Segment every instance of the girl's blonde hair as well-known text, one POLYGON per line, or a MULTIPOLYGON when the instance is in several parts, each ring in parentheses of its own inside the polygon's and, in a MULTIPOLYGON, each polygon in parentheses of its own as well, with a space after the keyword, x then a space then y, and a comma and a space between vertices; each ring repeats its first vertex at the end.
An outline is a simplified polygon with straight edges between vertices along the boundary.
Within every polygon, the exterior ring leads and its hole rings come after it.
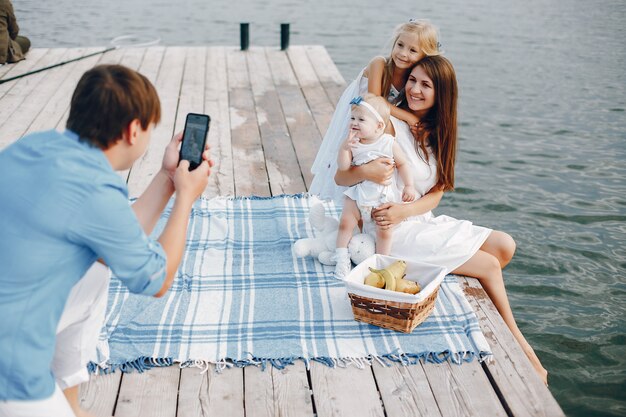
MULTIPOLYGON (((395 28, 393 37, 392 50, 401 34, 405 33, 409 33, 417 35, 419 44, 419 48, 425 56, 436 56, 442 53, 439 48, 438 35, 437 28, 428 21, 424 19, 412 20, 406 23, 401 24, 395 28)), ((395 64, 390 54, 386 61, 383 73, 381 96, 388 97, 391 88, 392 76, 395 70, 395 64)))

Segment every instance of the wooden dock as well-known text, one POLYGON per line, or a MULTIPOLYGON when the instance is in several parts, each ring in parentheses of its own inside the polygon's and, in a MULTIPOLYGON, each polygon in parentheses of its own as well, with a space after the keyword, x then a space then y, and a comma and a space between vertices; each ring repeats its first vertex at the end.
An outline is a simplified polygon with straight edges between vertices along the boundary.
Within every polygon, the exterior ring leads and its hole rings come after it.
MULTIPOLYGON (((345 82, 323 46, 296 46, 284 52, 271 48, 253 48, 245 52, 229 47, 157 47, 116 50, 12 81, 0 84, 0 150, 27 133, 50 128, 63 129, 68 113, 71 94, 80 76, 93 65, 105 63, 121 63, 146 75, 156 86, 162 102, 162 121, 155 130, 149 150, 129 171, 121 173, 127 180, 131 196, 137 196, 143 191, 159 168, 163 150, 173 133, 182 130, 187 112, 208 113, 213 118, 209 139, 216 164, 205 194, 210 197, 217 195, 256 195, 265 196, 306 191, 311 181, 310 168, 345 82)), ((158 416, 162 417, 237 416, 522 416, 564 416, 562 410, 536 374, 479 283, 473 279, 459 278, 494 353, 494 361, 489 363, 396 365, 386 368, 377 363, 363 370, 353 367, 332 369, 313 361, 309 370, 301 362, 282 370, 251 367, 228 369, 217 375, 213 366, 205 374, 194 368, 181 369, 177 366, 153 369, 147 372, 96 376, 81 386, 82 405, 98 416, 158 416)), ((6 79, 43 67, 98 51, 105 48, 33 49, 24 62, 0 67, 0 79, 6 79)))

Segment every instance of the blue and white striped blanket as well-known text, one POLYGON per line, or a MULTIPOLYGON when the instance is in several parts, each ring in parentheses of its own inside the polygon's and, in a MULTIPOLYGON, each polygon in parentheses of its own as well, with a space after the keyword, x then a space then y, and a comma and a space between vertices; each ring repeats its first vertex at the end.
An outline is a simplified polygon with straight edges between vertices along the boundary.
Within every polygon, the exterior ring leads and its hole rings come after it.
MULTIPOLYGON (((222 366, 271 365, 282 367, 298 359, 319 361, 332 366, 350 363, 361 364, 375 360, 414 363, 420 359, 437 362, 448 360, 459 363, 476 357, 483 359, 490 355, 490 350, 476 319, 455 278, 448 276, 442 283, 435 309, 429 318, 408 335, 354 321, 344 284, 333 278, 331 269, 310 258, 295 258, 291 249, 294 240, 314 235, 308 221, 309 207, 320 200, 304 195, 267 198, 203 199, 194 206, 188 232, 187 251, 171 290, 160 299, 131 294, 114 278, 110 286, 106 323, 101 335, 97 363, 91 363, 91 370, 104 369, 140 370, 175 363, 199 366, 214 363, 222 366)), ((169 213, 167 209, 154 233, 159 234, 169 213)), ((333 205, 328 205, 327 212, 337 215, 333 205)))

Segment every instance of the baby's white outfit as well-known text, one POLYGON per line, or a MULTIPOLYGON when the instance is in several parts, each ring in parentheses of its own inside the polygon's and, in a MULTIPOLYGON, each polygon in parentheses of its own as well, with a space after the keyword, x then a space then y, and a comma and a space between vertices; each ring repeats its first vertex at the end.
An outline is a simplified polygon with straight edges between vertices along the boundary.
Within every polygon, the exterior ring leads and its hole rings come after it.
MULTIPOLYGON (((351 100, 356 97, 365 95, 368 91, 368 78, 363 76, 363 69, 355 80, 351 82, 342 95, 337 104, 332 118, 314 162, 310 171, 314 174, 309 193, 318 195, 321 199, 333 199, 337 208, 343 205, 344 192, 346 188, 335 184, 334 179, 337 169, 337 156, 341 144, 348 135, 350 123, 351 100)), ((387 100, 392 104, 396 104, 400 95, 399 91, 392 85, 387 100)))
MULTIPOLYGON (((371 210, 387 202, 398 202, 402 200, 399 197, 398 188, 395 183, 395 176, 393 176, 391 184, 385 185, 378 184, 371 181, 363 181, 348 188, 343 194, 355 201, 361 213, 362 218, 364 222, 371 221, 371 210)), ((366 144, 358 141, 352 148, 352 164, 356 166, 365 164, 381 157, 393 159, 393 151, 394 137, 388 134, 383 134, 375 142, 366 144)))

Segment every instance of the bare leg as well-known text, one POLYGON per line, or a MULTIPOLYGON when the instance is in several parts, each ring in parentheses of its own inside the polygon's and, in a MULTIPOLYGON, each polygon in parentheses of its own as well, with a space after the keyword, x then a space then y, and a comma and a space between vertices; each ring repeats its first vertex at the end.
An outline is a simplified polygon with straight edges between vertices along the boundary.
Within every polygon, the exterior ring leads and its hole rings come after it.
POLYGON ((454 271, 453 273, 477 278, 494 304, 498 311, 525 353, 542 380, 547 384, 547 372, 532 348, 519 329, 516 323, 510 306, 503 279, 500 260, 491 254, 481 250, 479 250, 473 257, 454 271))
POLYGON ((345 199, 340 221, 336 244, 336 248, 347 248, 349 242, 352 237, 353 230, 357 226, 360 219, 361 218, 360 213, 355 201, 347 197, 345 199))
POLYGON ((389 255, 391 250, 393 234, 393 229, 383 229, 377 226, 376 235, 377 233, 376 242, 376 253, 383 255, 389 255))
POLYGON ((63 392, 67 400, 76 416, 77 417, 94 417, 96 416, 81 408, 79 404, 79 389, 78 385, 72 387, 66 388, 63 392))
POLYGON ((493 230, 480 249, 496 257, 498 260, 502 269, 506 267, 512 258, 515 252, 516 246, 515 242, 511 236, 504 232, 493 230))

